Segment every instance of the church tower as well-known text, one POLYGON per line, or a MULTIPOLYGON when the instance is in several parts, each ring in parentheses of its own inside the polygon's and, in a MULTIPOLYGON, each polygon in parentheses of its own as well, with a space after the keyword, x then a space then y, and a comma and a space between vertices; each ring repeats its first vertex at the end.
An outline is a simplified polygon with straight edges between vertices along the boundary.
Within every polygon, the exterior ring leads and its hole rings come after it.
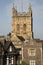
POLYGON ((12 41, 14 42, 15 41, 15 37, 21 39, 19 38, 23 39, 22 38, 25 40, 26 39, 32 39, 33 37, 33 22, 32 13, 32 9, 31 5, 29 6, 27 14, 26 12, 22 12, 22 14, 18 13, 14 6, 14 5, 13 3, 12 14, 12 41))

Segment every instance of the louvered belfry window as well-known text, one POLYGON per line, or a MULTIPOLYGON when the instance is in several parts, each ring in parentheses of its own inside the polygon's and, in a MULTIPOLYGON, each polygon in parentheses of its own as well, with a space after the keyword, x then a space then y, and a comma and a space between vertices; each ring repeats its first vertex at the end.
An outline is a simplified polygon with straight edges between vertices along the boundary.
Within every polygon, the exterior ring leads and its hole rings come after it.
POLYGON ((17 33, 20 33, 20 26, 21 25, 17 24, 17 33))
POLYGON ((26 24, 24 24, 23 27, 23 33, 26 33, 26 24))

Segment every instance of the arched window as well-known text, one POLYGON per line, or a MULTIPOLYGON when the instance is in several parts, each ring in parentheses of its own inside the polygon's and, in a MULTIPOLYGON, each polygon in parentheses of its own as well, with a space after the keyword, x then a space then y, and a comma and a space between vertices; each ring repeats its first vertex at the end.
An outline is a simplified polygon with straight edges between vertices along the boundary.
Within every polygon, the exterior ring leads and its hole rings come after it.
POLYGON ((21 25, 17 24, 17 33, 20 33, 20 26, 21 25))
POLYGON ((12 46, 10 46, 9 51, 12 52, 12 46))
POLYGON ((26 33, 26 24, 24 24, 23 27, 23 33, 26 33))

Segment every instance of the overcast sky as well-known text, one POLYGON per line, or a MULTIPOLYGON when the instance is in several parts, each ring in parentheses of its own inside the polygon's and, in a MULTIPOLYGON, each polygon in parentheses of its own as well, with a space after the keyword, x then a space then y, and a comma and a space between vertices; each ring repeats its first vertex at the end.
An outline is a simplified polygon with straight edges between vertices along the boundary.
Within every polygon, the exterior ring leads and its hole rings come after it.
MULTIPOLYGON (((12 0, 1 0, 0 3, 0 35, 7 35, 7 32, 8 34, 11 30, 11 26, 12 18, 12 0)), ((43 39, 43 0, 32 0, 30 1, 32 5, 33 19, 33 27, 34 37, 36 38, 43 39)), ((18 11, 19 13, 22 9, 22 7, 23 7, 23 11, 26 11, 27 12, 29 5, 29 0, 23 0, 23 6, 22 5, 22 0, 14 0, 14 5, 15 7, 18 11)))

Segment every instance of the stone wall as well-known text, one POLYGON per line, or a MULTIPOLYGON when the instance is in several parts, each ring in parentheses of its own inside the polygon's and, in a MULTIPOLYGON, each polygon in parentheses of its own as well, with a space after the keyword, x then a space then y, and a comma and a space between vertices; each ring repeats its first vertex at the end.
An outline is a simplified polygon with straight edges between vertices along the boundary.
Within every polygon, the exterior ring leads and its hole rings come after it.
POLYGON ((41 53, 42 47, 42 43, 39 42, 39 43, 35 41, 32 40, 31 42, 31 39, 28 43, 24 43, 23 48, 23 59, 26 63, 30 64, 30 60, 35 60, 35 64, 37 65, 41 65, 42 63, 42 51, 41 53), (32 51, 30 51, 31 48, 32 51))

